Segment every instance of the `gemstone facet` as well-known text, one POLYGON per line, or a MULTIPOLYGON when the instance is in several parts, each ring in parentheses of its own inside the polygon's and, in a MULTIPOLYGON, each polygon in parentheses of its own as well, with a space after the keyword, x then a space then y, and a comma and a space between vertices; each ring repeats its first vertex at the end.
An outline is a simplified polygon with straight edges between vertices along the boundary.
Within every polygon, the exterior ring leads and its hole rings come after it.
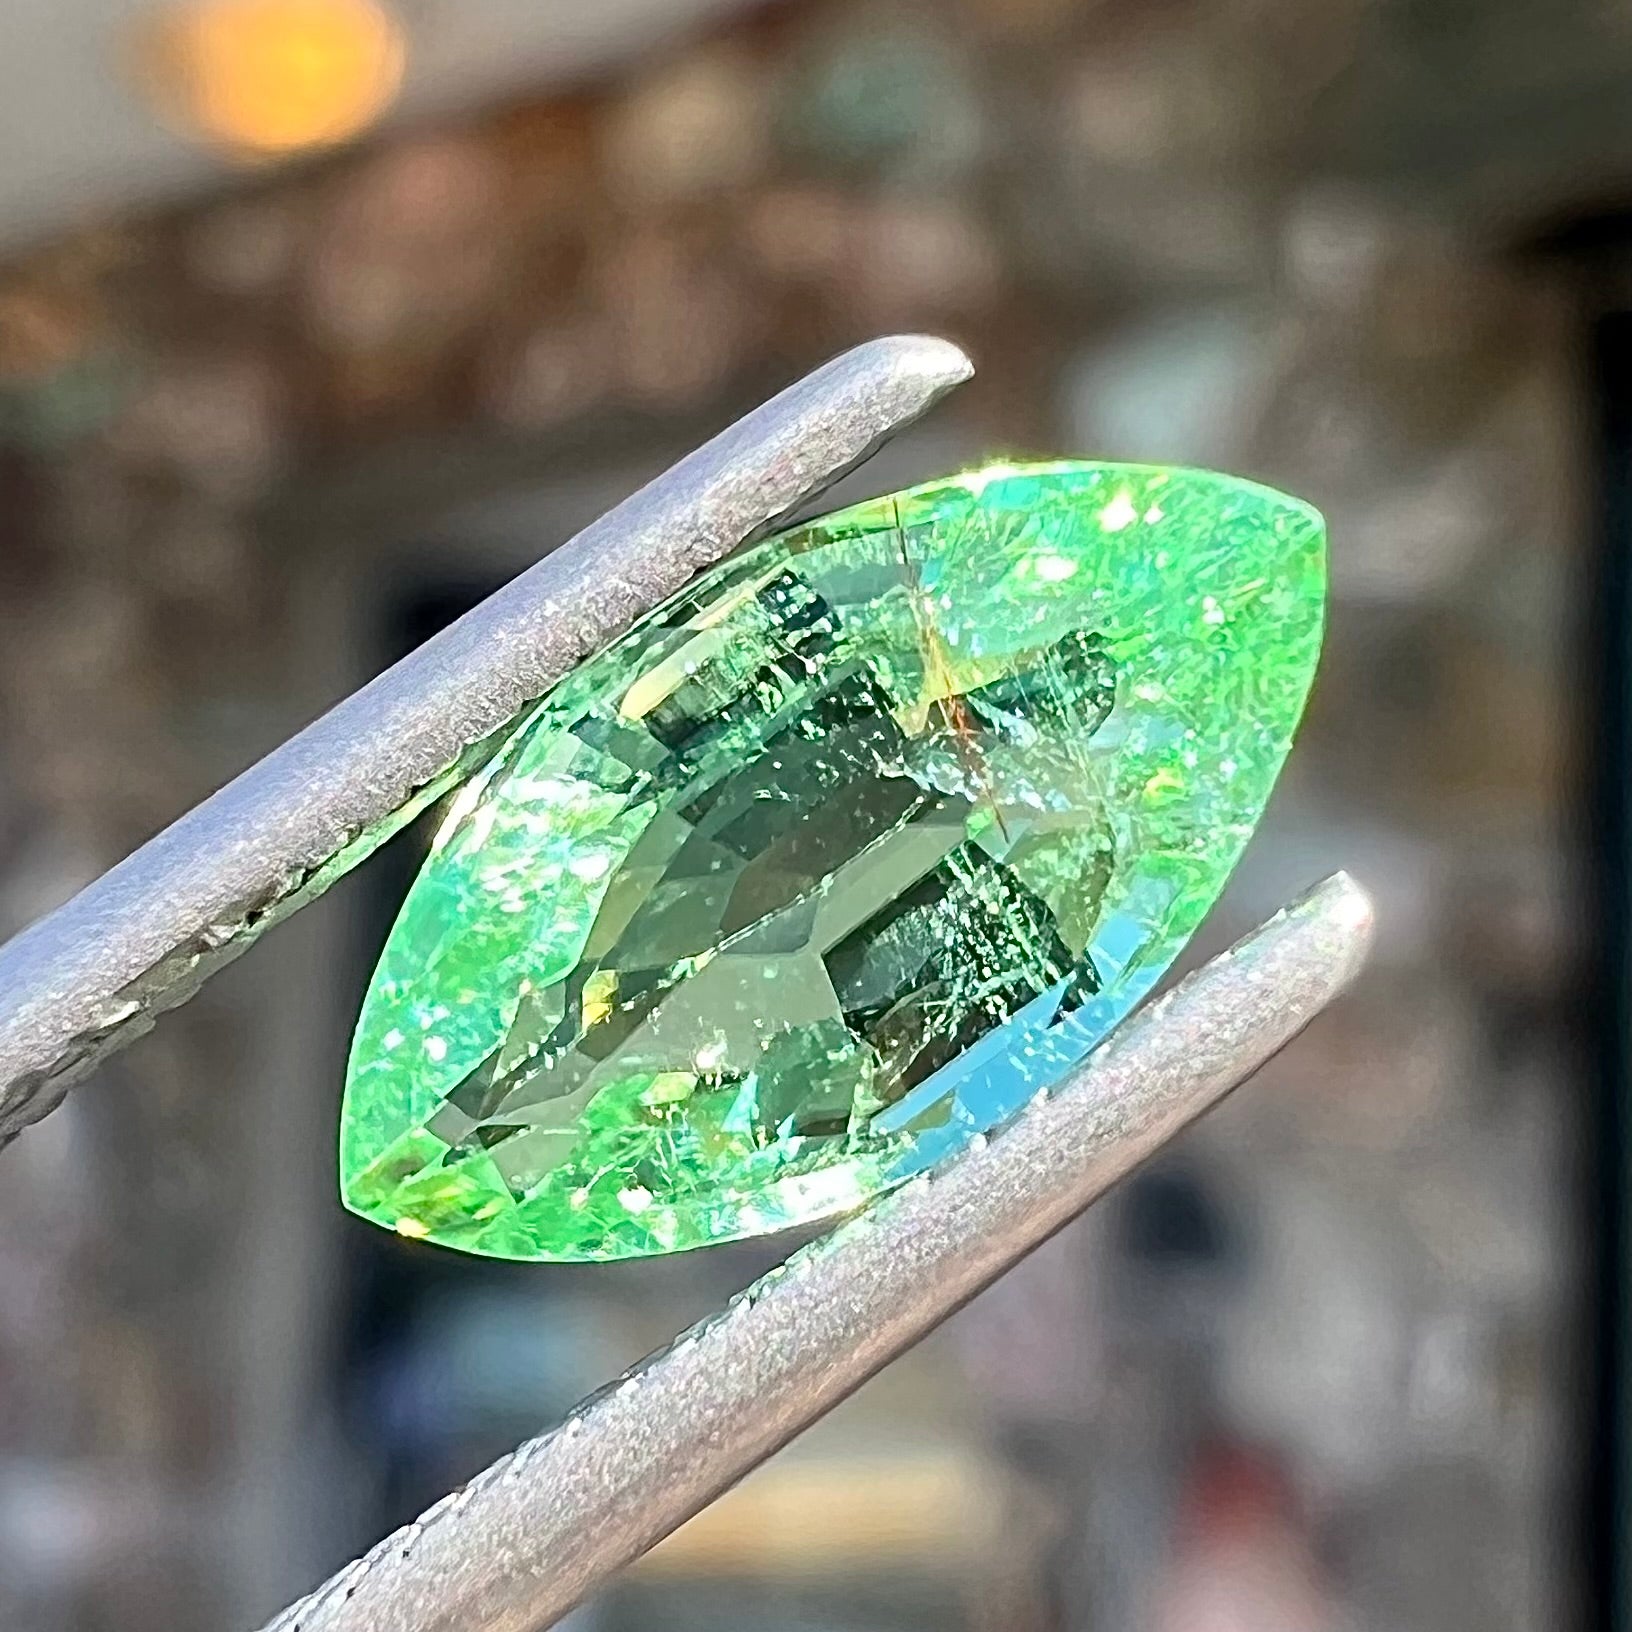
POLYGON ((848 1210, 953 1152, 1051 1086, 1147 991, 1207 912, 1262 811, 1300 715, 1318 655, 1324 608, 1324 528, 1312 508, 1247 481, 1199 472, 1084 463, 996 467, 857 505, 771 539, 726 562, 553 687, 455 799, 385 947, 353 1043, 342 1128, 341 1183, 350 1208, 401 1233, 500 1258, 610 1260, 751 1236, 848 1210))

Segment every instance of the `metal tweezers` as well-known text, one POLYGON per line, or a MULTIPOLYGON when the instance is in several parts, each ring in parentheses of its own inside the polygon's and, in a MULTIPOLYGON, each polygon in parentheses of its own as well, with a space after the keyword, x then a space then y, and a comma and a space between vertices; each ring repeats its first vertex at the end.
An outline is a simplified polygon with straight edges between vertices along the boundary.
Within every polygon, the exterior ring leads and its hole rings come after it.
MULTIPOLYGON (((547 1626, 797 1434, 1064 1224, 1285 1044, 1353 979, 1370 941, 1371 907, 1358 886, 1338 874, 1144 1009, 1014 1121, 934 1174, 916 1179, 797 1253, 704 1323, 576 1409, 559 1427, 506 1457, 272 1621, 266 1632, 528 1632, 547 1626)), ((308 902, 478 764, 528 703, 688 580, 799 508, 973 372, 963 352, 941 339, 894 336, 841 355, 744 417, 192 810, 54 913, 0 948, 0 1140, 50 1112, 77 1078, 181 1002, 267 928, 308 902)))

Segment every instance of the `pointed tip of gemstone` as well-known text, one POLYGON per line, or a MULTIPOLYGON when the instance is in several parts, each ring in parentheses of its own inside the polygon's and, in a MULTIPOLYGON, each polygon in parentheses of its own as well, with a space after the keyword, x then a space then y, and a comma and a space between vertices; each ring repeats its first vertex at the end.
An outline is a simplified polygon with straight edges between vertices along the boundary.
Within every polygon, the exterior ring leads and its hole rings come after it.
POLYGON ((997 465, 858 505, 785 533, 720 566, 556 686, 455 800, 384 950, 354 1040, 341 1133, 345 1205, 404 1236, 509 1259, 596 1260, 668 1252, 767 1232, 849 1210, 969 1143, 1055 1081, 1147 991, 1210 907, 1260 814, 1295 730, 1319 652, 1324 600, 1324 524, 1309 505, 1238 478, 1192 471, 1067 462, 997 465))

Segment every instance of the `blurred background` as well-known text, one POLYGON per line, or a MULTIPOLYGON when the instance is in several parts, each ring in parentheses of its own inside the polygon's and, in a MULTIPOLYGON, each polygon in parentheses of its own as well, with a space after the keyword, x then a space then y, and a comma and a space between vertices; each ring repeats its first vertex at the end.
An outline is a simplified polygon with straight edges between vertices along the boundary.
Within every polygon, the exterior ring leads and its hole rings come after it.
MULTIPOLYGON (((1318 502, 1332 523, 1332 636, 1308 725, 1263 830, 1203 939, 1214 948, 1339 864, 1377 893, 1383 940, 1362 987, 1220 1113, 574 1618, 575 1632, 1505 1631, 1621 1620, 1625 1268, 1626 633, 1632 626, 1632 273, 1620 207, 1632 199, 1632 5, 1615 0, 216 0, 8 0, 0 15, 0 935, 38 916, 235 771, 766 393, 851 342, 895 328, 947 333, 976 356, 979 378, 846 487, 879 491, 1001 453, 1078 453, 1207 464, 1258 476, 1318 502)), ((336 1204, 333 1139, 349 1023, 423 837, 408 834, 271 937, 0 1156, 0 1626, 8 1632, 201 1632, 249 1626, 751 1279, 775 1243, 588 1270, 480 1263, 394 1240, 336 1204)))

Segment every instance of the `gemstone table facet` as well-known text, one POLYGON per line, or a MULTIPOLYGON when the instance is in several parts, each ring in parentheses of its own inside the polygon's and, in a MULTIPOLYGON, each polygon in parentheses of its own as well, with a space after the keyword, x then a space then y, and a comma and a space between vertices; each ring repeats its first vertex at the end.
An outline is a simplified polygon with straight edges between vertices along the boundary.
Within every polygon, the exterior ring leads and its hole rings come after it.
POLYGON ((1244 480, 1192 471, 1054 462, 993 468, 867 502, 772 538, 717 568, 555 686, 454 800, 382 954, 353 1043, 342 1126, 341 1183, 350 1208, 403 1234, 505 1259, 598 1260, 665 1252, 769 1232, 851 1209, 987 1132, 1056 1081, 1148 990, 1211 906, 1262 811, 1300 715, 1319 652, 1324 606, 1324 527, 1309 506, 1244 480))

